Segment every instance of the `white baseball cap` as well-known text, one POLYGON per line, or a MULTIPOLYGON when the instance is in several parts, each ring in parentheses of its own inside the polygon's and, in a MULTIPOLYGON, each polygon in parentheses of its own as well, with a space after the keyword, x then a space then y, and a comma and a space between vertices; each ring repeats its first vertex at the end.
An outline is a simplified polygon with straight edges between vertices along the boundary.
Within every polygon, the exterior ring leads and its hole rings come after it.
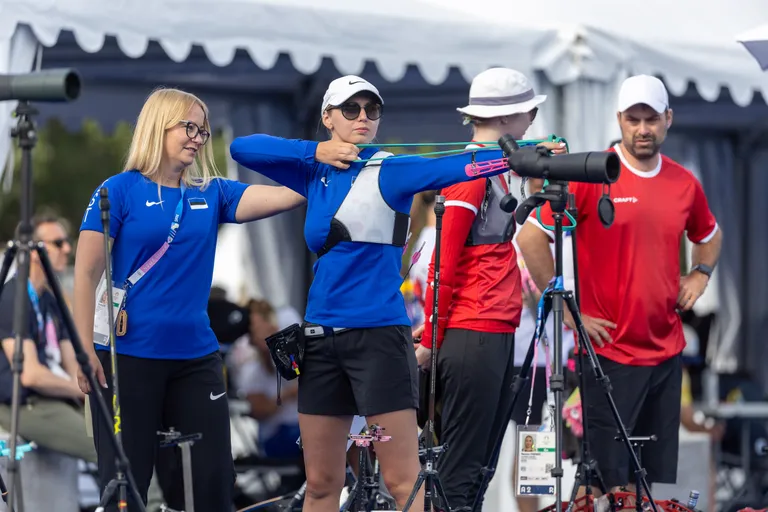
POLYGON ((469 104, 465 107, 456 109, 462 113, 469 116, 485 119, 521 113, 529 112, 545 101, 547 97, 546 95, 536 95, 532 85, 528 78, 520 72, 507 68, 491 68, 479 74, 473 79, 469 93, 469 104))
POLYGON ((383 100, 377 88, 365 79, 354 75, 347 75, 331 81, 324 95, 321 112, 323 112, 330 106, 338 107, 355 95, 361 92, 369 92, 375 95, 383 105, 383 100))
POLYGON ((619 112, 623 112, 635 105, 640 104, 646 104, 658 113, 663 113, 669 106, 668 93, 662 81, 655 77, 647 75, 637 75, 628 78, 624 81, 620 89, 618 97, 618 108, 619 112))

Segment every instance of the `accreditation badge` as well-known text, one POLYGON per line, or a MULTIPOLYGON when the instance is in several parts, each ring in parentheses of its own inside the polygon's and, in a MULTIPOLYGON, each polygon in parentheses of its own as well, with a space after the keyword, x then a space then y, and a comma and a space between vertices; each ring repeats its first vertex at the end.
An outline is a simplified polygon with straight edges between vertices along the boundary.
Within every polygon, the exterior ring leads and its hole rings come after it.
MULTIPOLYGON (((103 346, 109 346, 110 340, 109 316, 106 279, 103 276, 96 290, 96 303, 94 317, 93 343, 103 346)), ((126 291, 121 287, 113 285, 113 295, 112 306, 118 335, 124 335, 127 328, 127 315, 124 310, 126 291)))
POLYGON ((517 446, 516 485, 515 492, 516 496, 554 496, 556 479, 550 474, 556 463, 556 454, 555 433, 550 424, 545 425, 518 425, 517 430, 517 446))

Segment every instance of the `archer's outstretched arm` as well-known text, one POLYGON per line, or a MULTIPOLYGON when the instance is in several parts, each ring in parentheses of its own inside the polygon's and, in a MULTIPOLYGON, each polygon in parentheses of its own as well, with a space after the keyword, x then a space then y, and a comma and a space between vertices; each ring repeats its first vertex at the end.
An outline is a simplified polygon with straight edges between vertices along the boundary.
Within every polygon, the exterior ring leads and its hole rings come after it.
POLYGON ((306 197, 307 193, 307 183, 316 162, 315 156, 318 143, 313 141, 286 139, 263 134, 256 134, 248 136, 239 137, 234 140, 230 146, 230 153, 233 159, 242 166, 259 173, 293 190, 306 197))
MULTIPOLYGON (((483 149, 481 150, 468 150, 464 153, 436 158, 429 158, 417 156, 403 156, 384 160, 382 164, 380 184, 385 199, 394 198, 411 197, 422 191, 429 190, 438 190, 459 183, 475 180, 479 176, 469 176, 464 168, 473 162, 481 162, 503 158, 503 153, 498 149, 493 150, 483 149)), ((485 177, 503 173, 508 169, 500 167, 485 177)))

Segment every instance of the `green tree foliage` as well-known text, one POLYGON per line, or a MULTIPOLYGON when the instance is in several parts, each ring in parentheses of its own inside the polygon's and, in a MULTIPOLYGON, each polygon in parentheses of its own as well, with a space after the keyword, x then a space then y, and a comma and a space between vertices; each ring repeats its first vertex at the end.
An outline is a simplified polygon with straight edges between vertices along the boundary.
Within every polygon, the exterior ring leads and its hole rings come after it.
MULTIPOLYGON (((96 122, 90 120, 84 121, 79 132, 69 131, 57 120, 52 120, 38 130, 38 140, 32 155, 33 211, 37 213, 43 211, 51 211, 64 217, 70 223, 72 235, 76 238, 82 216, 93 192, 108 177, 121 171, 131 140, 131 126, 126 123, 119 124, 112 133, 105 133, 96 122)), ((14 173, 12 191, 0 195, 0 240, 11 239, 20 217, 21 169, 21 150, 16 146, 14 157, 14 173)), ((211 138, 217 165, 223 175, 226 171, 226 148, 221 134, 216 134, 211 138)))

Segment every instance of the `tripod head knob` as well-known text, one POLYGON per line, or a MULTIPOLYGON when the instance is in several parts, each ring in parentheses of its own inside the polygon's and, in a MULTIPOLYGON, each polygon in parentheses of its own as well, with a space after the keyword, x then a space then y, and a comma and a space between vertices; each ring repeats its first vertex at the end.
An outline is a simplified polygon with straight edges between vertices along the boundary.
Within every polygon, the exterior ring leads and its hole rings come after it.
POLYGON ((101 213, 102 221, 107 221, 109 218, 110 203, 108 197, 108 189, 102 186, 99 191, 99 198, 100 196, 99 206, 101 213))
POLYGON ((445 196, 440 195, 438 194, 435 199, 434 211, 437 217, 441 217, 445 211, 445 196))

